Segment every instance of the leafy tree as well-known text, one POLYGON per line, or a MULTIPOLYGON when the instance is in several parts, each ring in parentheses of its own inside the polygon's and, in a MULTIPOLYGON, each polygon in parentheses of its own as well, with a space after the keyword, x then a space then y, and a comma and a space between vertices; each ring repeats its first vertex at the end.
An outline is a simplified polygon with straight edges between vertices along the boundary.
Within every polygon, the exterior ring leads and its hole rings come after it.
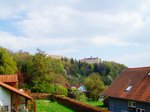
POLYGON ((55 73, 50 73, 50 76, 49 77, 54 81, 58 83, 63 85, 64 83, 68 82, 68 81, 65 77, 64 75, 55 73))
POLYGON ((49 58, 49 64, 50 62, 52 69, 51 67, 51 72, 57 73, 58 74, 65 74, 65 72, 63 62, 59 59, 55 59, 49 58))
POLYGON ((90 99, 91 98, 94 100, 98 100, 100 94, 104 89, 104 85, 99 74, 91 74, 91 75, 86 78, 85 77, 84 84, 85 86, 90 95, 90 99))
POLYGON ((15 74, 17 71, 17 64, 16 63, 10 55, 8 51, 9 50, 7 50, 4 48, 0 48, 0 74, 15 74))
POLYGON ((19 70, 18 74, 19 82, 19 87, 21 87, 21 88, 25 86, 23 85, 31 85, 31 83, 32 75, 30 73, 32 72, 31 68, 32 64, 33 55, 31 55, 27 52, 23 52, 22 50, 13 54, 14 59, 17 64, 18 70, 19 70))
POLYGON ((33 65, 31 67, 32 73, 31 71, 32 79, 32 88, 31 86, 32 91, 37 92, 48 92, 47 89, 49 87, 52 80, 49 76, 50 76, 51 68, 50 70, 51 66, 49 62, 49 58, 47 58, 45 53, 43 51, 39 50, 38 49, 38 53, 35 54, 33 58, 33 63, 32 63, 33 65))

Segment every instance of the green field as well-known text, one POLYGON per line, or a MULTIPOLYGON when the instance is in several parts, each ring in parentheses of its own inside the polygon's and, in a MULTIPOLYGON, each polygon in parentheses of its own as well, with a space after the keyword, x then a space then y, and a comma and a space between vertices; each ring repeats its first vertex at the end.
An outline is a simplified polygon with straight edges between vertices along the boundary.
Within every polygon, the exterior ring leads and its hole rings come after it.
POLYGON ((59 104, 60 103, 55 102, 51 102, 47 100, 37 100, 36 102, 37 112, 76 112, 71 109, 59 104))
POLYGON ((86 100, 88 101, 84 101, 84 103, 97 107, 104 108, 106 108, 103 103, 104 102, 96 101, 91 101, 93 100, 90 101, 86 100))

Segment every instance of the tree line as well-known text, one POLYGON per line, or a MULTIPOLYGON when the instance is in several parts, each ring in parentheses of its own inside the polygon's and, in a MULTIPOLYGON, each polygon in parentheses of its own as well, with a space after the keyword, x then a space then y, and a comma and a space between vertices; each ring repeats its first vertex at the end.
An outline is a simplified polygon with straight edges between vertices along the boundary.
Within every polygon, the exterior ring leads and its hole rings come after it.
MULTIPOLYGON (((99 63, 91 64, 86 63, 72 58, 71 59, 64 57, 61 59, 57 59, 53 58, 45 53, 45 52, 39 49, 37 49, 37 53, 33 54, 20 50, 21 51, 15 52, 11 51, 5 48, 1 47, 0 50, 0 74, 18 74, 19 82, 19 87, 22 88, 28 88, 33 92, 53 92, 57 89, 62 87, 56 87, 55 84, 56 82, 63 85, 66 82, 72 85, 79 83, 89 84, 89 79, 91 76, 91 74, 97 74, 100 78, 100 79, 105 86, 110 85, 113 80, 117 77, 126 66, 125 65, 110 61, 100 61, 99 63)), ((97 78, 91 78, 93 80, 97 78)), ((98 89, 101 90, 101 88, 98 89)))

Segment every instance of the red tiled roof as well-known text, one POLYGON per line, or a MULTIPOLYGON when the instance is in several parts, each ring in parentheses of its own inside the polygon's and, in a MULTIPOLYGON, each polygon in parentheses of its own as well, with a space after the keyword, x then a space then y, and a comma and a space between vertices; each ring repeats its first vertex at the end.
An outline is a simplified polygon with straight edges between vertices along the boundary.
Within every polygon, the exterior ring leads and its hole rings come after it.
POLYGON ((66 82, 62 85, 67 88, 71 87, 72 86, 68 83, 66 82))
POLYGON ((132 100, 146 102, 150 102, 150 76, 146 75, 150 72, 150 67, 143 67, 141 68, 129 68, 125 69, 122 73, 103 93, 106 96, 117 98, 127 99, 132 100), (125 90, 128 86, 130 82, 130 85, 132 85, 132 87, 130 91, 125 91, 125 90))
POLYGON ((18 82, 18 78, 17 75, 0 75, 0 81, 3 82, 7 83, 12 82, 13 82, 17 83, 18 82))
POLYGON ((0 86, 1 86, 7 89, 20 95, 28 99, 33 100, 33 98, 27 94, 22 92, 15 88, 6 84, 2 82, 0 82, 0 86))

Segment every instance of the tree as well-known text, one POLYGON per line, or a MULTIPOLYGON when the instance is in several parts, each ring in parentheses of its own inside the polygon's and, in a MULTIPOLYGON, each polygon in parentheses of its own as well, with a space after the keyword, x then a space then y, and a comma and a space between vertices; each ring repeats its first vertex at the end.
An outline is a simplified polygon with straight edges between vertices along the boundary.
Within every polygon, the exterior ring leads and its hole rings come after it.
POLYGON ((34 65, 31 66, 32 84, 32 88, 31 86, 32 91, 37 92, 49 92, 48 89, 49 88, 52 81, 52 79, 48 76, 50 76, 51 68, 50 70, 51 66, 49 59, 50 58, 47 58, 45 53, 43 51, 39 50, 37 51, 39 52, 34 55, 32 64, 34 65))
POLYGON ((70 63, 73 64, 74 64, 74 60, 75 59, 71 58, 70 63))
POLYGON ((29 85, 31 84, 31 80, 32 78, 31 74, 30 74, 32 70, 31 69, 33 57, 34 56, 28 53, 29 52, 25 52, 21 50, 20 51, 13 54, 13 57, 15 61, 17 64, 18 70, 18 74, 17 72, 19 81, 18 83, 19 87, 24 88, 26 88, 25 85, 29 85))
POLYGON ((96 63, 95 62, 93 72, 98 73, 98 64, 96 63))
POLYGON ((63 85, 65 83, 69 81, 61 74, 54 73, 50 73, 50 78, 54 81, 58 83, 63 85))
POLYGON ((55 59, 49 58, 50 63, 52 68, 51 67, 52 72, 59 74, 65 74, 64 66, 62 61, 59 59, 55 59))
POLYGON ((4 48, 0 48, 0 74, 15 74, 17 71, 17 64, 16 63, 10 55, 8 51, 9 50, 7 50, 4 48))
POLYGON ((104 89, 104 85, 99 74, 91 74, 91 75, 86 78, 85 77, 84 84, 86 88, 89 93, 90 96, 88 96, 94 100, 98 100, 100 94, 104 89))

